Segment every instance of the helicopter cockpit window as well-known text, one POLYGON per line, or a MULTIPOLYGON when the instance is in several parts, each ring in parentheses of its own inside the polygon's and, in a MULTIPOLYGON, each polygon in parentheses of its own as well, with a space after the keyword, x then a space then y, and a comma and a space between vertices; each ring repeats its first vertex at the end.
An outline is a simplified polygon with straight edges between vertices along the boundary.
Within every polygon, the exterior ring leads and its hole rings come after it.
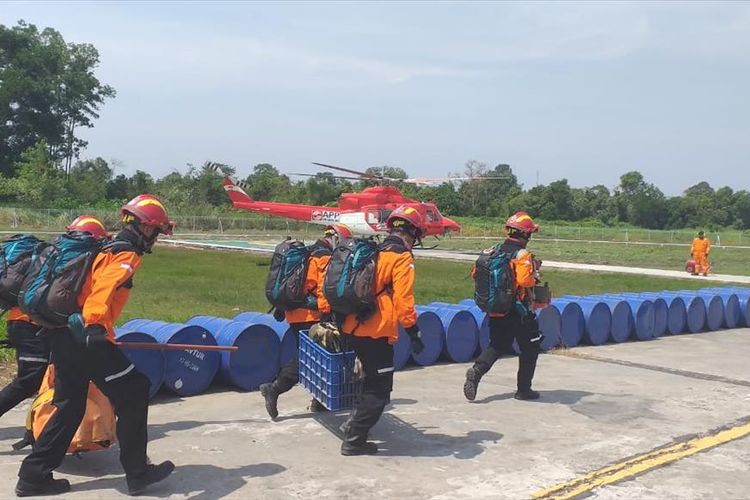
POLYGON ((427 218, 427 221, 432 223, 439 222, 440 220, 434 211, 430 209, 431 210, 427 210, 426 214, 427 218))
POLYGON ((377 224, 382 221, 380 221, 380 212, 378 211, 368 211, 367 214, 367 223, 370 224, 377 224))

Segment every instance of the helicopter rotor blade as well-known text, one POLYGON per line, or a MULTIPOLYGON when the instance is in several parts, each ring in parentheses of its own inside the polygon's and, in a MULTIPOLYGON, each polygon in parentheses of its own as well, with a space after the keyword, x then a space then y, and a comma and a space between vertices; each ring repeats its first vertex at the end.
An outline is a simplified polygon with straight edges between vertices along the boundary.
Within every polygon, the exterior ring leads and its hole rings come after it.
POLYGON ((386 179, 383 176, 375 175, 364 172, 354 170, 316 162, 311 162, 315 165, 352 174, 360 176, 363 178, 374 180, 382 180, 386 179))
POLYGON ((337 179, 354 180, 359 181, 363 179, 360 177, 343 176, 333 175, 328 175, 322 176, 319 174, 294 173, 293 173, 290 173, 286 175, 312 177, 320 177, 321 179, 325 179, 330 178, 337 179))

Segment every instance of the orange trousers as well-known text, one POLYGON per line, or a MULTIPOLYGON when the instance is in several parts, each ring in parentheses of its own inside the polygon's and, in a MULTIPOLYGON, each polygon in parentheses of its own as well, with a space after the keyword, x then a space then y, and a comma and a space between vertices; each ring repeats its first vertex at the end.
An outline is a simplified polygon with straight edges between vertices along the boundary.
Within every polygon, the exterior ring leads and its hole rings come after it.
POLYGON ((707 277, 709 270, 708 255, 701 253, 694 256, 695 264, 695 274, 702 274, 707 277))

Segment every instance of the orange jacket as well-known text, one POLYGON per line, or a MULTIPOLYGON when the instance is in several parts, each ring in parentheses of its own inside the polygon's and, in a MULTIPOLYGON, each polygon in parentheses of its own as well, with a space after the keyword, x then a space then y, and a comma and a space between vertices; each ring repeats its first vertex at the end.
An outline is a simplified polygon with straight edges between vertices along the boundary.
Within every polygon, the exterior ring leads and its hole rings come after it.
POLYGON ((374 288, 377 294, 376 303, 377 307, 373 315, 360 324, 355 315, 348 315, 343 324, 343 331, 354 335, 375 338, 387 337, 390 344, 395 343, 398 338, 398 326, 399 322, 405 329, 414 326, 417 321, 417 314, 414 305, 414 286, 415 278, 414 261, 411 252, 407 250, 399 238, 394 236, 386 239, 377 258, 374 288))
POLYGON ((323 282, 327 266, 330 259, 330 254, 324 254, 320 255, 309 257, 308 271, 306 276, 305 289, 307 294, 316 294, 318 310, 304 308, 294 309, 285 311, 286 320, 291 324, 299 323, 314 322, 320 321, 320 313, 328 314, 331 310, 330 305, 325 297, 323 293, 323 282))
POLYGON ((92 265, 91 271, 85 280, 78 298, 78 302, 81 307, 85 326, 99 324, 107 330, 110 340, 114 340, 114 324, 128 300, 133 275, 141 263, 141 257, 134 251, 121 251, 117 252, 105 250, 97 255, 92 265))
POLYGON ((22 321, 30 323, 34 323, 30 320, 29 316, 24 313, 18 306, 13 306, 8 312, 8 316, 7 321, 22 321))
POLYGON ((692 257, 696 257, 699 255, 703 255, 708 256, 710 249, 710 242, 707 238, 701 239, 696 237, 692 242, 691 253, 692 257))

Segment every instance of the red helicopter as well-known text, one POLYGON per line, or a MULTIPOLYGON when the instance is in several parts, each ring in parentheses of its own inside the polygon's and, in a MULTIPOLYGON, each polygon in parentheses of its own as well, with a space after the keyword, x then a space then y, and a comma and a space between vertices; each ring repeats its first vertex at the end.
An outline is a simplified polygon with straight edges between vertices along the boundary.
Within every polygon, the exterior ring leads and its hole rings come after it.
MULTIPOLYGON (((456 222, 442 215, 434 203, 415 200, 405 197, 395 186, 383 185, 365 188, 361 193, 344 193, 339 198, 337 207, 316 206, 288 203, 255 201, 246 192, 244 183, 236 181, 222 170, 220 164, 207 162, 206 166, 224 177, 222 184, 234 208, 306 222, 324 225, 335 223, 346 225, 353 233, 363 235, 373 235, 387 232, 385 223, 389 215, 395 208, 405 205, 413 207, 420 212, 426 225, 426 236, 441 236, 454 232, 460 232, 461 228, 456 222)), ((441 181, 442 179, 392 179, 385 177, 316 163, 314 164, 358 175, 358 177, 343 177, 359 180, 374 180, 379 181, 396 180, 422 184, 441 181)), ((454 180, 461 178, 450 178, 454 180)))

